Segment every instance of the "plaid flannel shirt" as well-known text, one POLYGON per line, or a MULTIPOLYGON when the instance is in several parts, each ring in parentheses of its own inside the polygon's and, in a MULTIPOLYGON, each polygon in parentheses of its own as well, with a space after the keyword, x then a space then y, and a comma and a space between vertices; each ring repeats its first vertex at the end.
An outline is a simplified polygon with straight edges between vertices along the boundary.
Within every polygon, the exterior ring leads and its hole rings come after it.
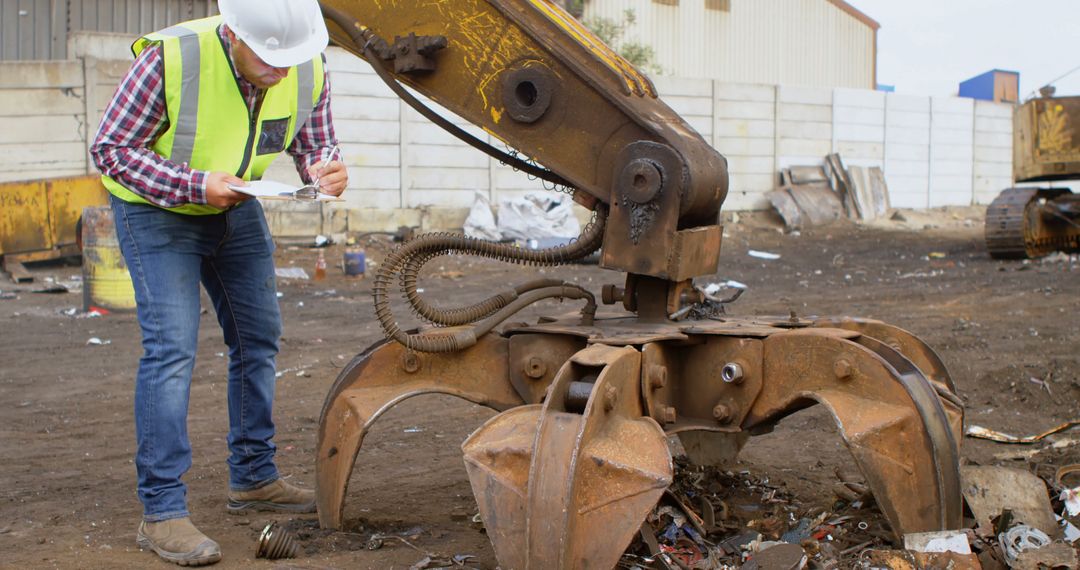
MULTIPOLYGON (((164 62, 160 45, 150 45, 140 53, 122 81, 106 109, 90 152, 95 165, 100 171, 151 203, 163 207, 176 207, 187 203, 206 204, 206 180, 209 172, 192 169, 187 165, 170 161, 149 148, 168 127, 164 86, 164 62)), ((309 118, 286 150, 292 157, 301 178, 306 183, 311 181, 307 168, 322 159, 336 143, 330 107, 330 85, 324 57, 324 88, 309 118)), ((250 111, 255 114, 261 91, 241 76, 233 67, 237 83, 250 111)), ((224 25, 217 28, 228 58, 232 59, 232 47, 225 34, 224 25)))

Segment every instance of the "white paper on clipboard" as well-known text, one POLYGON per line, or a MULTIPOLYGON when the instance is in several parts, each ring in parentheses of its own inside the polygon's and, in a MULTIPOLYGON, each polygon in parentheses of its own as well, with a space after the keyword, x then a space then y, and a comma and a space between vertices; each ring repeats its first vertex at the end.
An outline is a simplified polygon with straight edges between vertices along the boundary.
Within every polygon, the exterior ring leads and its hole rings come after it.
MULTIPOLYGON (((299 188, 288 184, 267 180, 260 180, 258 181, 249 181, 246 186, 227 185, 229 189, 258 198, 282 200, 307 201, 309 200, 299 200, 294 197, 294 192, 299 188)), ((316 199, 318 201, 342 201, 341 198, 326 194, 320 193, 316 199)))

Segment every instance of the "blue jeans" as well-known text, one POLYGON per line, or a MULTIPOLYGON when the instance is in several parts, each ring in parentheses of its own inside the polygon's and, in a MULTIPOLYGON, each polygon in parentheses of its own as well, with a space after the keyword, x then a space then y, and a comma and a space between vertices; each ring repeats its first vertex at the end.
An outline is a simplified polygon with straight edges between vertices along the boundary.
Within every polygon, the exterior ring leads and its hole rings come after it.
POLYGON ((228 393, 230 487, 235 490, 256 489, 278 478, 274 457, 272 408, 275 386, 275 361, 281 329, 272 255, 274 248, 260 203, 252 198, 219 215, 195 216, 173 213, 150 205, 132 204, 110 197, 120 246, 133 280, 144 353, 138 366, 135 393, 137 491, 144 508, 144 521, 153 522, 188 516, 185 485, 181 480, 193 461, 187 427, 187 415, 200 318, 200 281, 212 301, 229 350, 228 393))

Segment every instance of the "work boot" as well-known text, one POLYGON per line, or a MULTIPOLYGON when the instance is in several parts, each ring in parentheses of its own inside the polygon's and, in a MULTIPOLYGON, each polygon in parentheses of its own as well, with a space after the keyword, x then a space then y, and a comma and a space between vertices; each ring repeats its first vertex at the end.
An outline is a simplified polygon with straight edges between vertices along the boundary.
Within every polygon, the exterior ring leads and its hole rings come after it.
POLYGON ((141 549, 152 550, 164 560, 183 566, 203 566, 218 562, 222 556, 219 545, 201 532, 193 525, 189 517, 184 517, 157 522, 142 522, 138 529, 136 543, 141 549))
POLYGON ((271 483, 253 490, 242 491, 230 490, 228 494, 228 500, 227 509, 230 514, 239 515, 251 510, 260 511, 269 511, 293 513, 311 513, 316 511, 314 491, 299 488, 290 484, 279 478, 271 483))

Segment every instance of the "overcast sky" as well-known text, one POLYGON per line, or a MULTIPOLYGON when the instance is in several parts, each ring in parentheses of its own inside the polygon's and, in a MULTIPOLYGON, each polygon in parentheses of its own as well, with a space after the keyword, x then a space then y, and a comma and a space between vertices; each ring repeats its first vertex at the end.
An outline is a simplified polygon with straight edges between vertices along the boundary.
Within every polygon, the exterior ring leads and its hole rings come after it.
MULTIPOLYGON (((994 68, 1020 72, 1020 98, 1025 99, 1033 90, 1080 65, 1080 0, 846 0, 882 25, 878 36, 878 82, 896 86, 896 91, 909 94, 942 95, 956 94, 959 82, 994 68)), ((1058 95, 1080 95, 1080 69, 1056 83, 1058 95)))

